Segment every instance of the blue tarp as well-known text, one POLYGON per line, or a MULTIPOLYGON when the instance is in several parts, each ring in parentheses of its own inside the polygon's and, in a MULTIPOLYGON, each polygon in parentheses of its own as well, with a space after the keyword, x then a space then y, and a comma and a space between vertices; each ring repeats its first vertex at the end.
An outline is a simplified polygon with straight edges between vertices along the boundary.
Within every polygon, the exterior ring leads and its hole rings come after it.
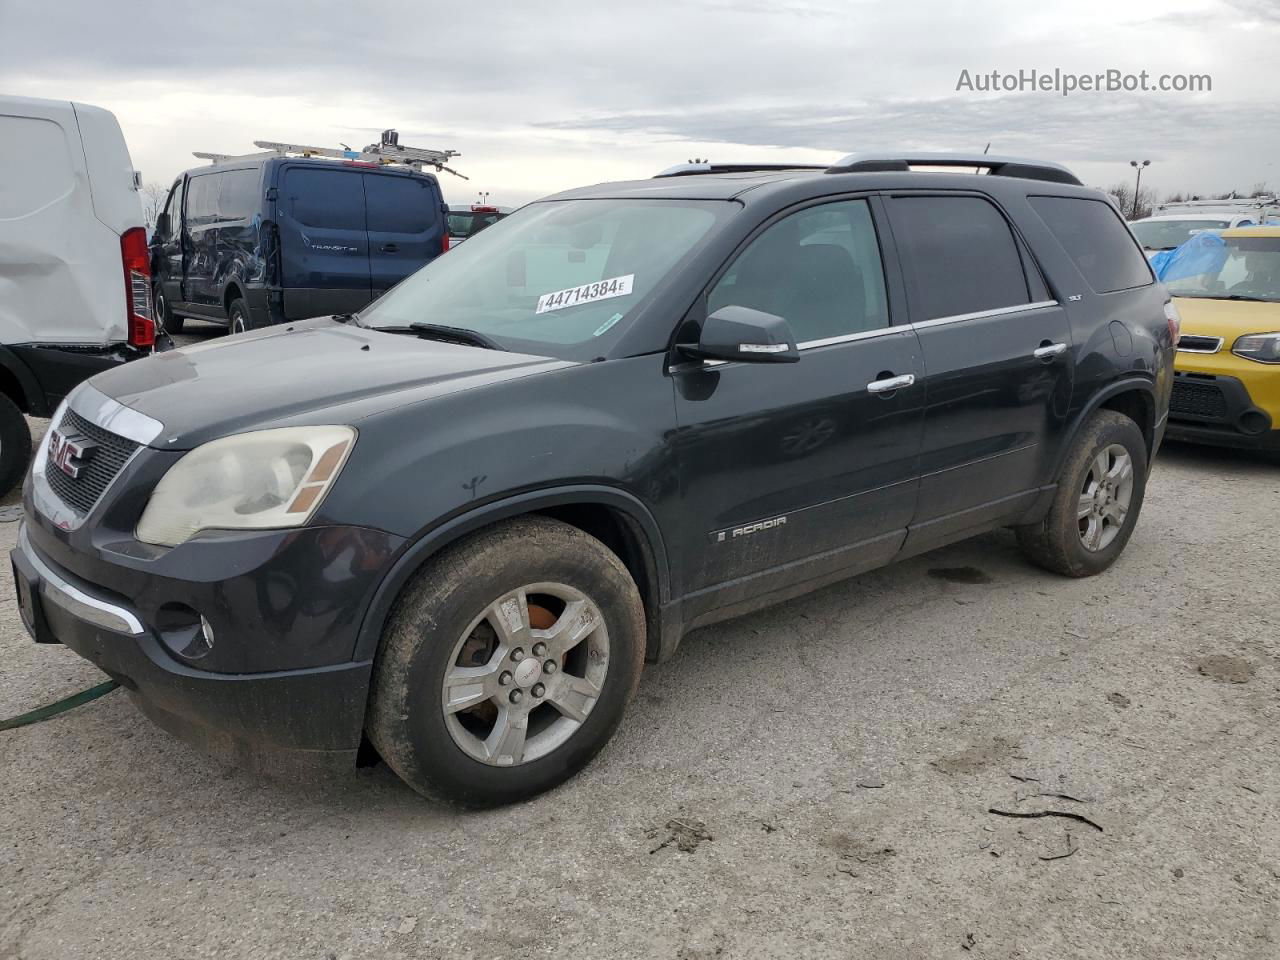
POLYGON ((1204 274, 1217 274, 1227 259, 1228 252, 1220 234, 1212 231, 1204 231, 1194 235, 1180 246, 1172 250, 1159 252, 1151 258, 1151 265, 1160 281, 1166 282, 1204 274))

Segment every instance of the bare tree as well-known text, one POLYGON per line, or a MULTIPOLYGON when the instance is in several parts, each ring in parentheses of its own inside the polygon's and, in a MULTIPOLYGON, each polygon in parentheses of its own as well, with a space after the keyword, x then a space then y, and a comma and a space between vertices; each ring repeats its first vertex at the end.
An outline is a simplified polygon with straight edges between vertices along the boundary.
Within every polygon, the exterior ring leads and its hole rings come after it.
POLYGON ((143 185, 142 190, 144 217, 144 224, 148 230, 153 229, 159 214, 162 210, 168 195, 169 188, 162 184, 154 182, 148 182, 143 185))
POLYGON ((1103 191, 1112 197, 1120 211, 1126 218, 1135 219, 1140 219, 1151 215, 1153 207, 1158 199, 1155 191, 1147 187, 1143 187, 1138 194, 1136 212, 1134 201, 1134 190, 1128 183, 1120 182, 1107 188, 1103 191))

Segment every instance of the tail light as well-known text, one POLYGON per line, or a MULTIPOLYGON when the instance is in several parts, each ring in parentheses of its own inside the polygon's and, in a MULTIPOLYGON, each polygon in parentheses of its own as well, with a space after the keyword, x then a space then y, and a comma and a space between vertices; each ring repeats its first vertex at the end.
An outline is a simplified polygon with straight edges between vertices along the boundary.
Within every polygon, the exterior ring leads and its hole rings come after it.
POLYGON ((121 249, 125 284, 128 337, 129 344, 135 347, 153 347, 155 342, 155 329, 148 247, 144 228, 136 227, 124 232, 121 237, 121 249))
POLYGON ((446 253, 450 250, 450 237, 447 228, 446 228, 443 234, 442 241, 442 247, 441 252, 446 253))
POLYGON ((1181 323, 1180 316, 1174 304, 1171 301, 1164 304, 1164 313, 1167 323, 1173 346, 1176 348, 1180 340, 1180 331, 1181 323))

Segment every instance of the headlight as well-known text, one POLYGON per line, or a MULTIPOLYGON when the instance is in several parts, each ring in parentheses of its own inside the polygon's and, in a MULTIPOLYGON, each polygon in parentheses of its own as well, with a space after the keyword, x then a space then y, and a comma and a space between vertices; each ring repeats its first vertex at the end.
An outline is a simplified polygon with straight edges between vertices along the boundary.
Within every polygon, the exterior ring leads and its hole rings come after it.
POLYGON ((174 547, 205 529, 264 529, 302 526, 310 519, 340 471, 356 438, 355 430, 346 426, 319 426, 266 430, 230 436, 209 442, 185 454, 159 481, 135 531, 139 541, 174 547))
POLYGON ((1280 333, 1268 333, 1264 334, 1253 334, 1240 337, 1235 342, 1232 349, 1233 353, 1244 358, 1266 363, 1280 363, 1280 333))

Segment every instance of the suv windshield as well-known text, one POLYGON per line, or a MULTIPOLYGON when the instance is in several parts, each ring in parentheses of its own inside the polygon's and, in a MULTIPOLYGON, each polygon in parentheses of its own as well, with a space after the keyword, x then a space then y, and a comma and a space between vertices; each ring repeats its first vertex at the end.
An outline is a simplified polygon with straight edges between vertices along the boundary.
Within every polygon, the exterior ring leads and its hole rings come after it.
POLYGON ((1154 220, 1133 222, 1129 225, 1142 246, 1147 249, 1162 250, 1176 248, 1196 234, 1206 230, 1220 230, 1228 228, 1230 221, 1220 220, 1197 219, 1199 220, 1154 220))
POLYGON ((608 344, 625 330, 637 307, 662 279, 716 223, 738 208, 727 201, 590 199, 535 203, 502 220, 410 276, 360 315, 363 325, 386 330, 406 329, 415 323, 427 323, 475 331, 510 350, 567 359, 589 359, 602 355, 608 344))
POLYGON ((1207 272, 1165 282, 1173 296, 1209 298, 1261 300, 1275 302, 1280 301, 1280 237, 1226 237, 1224 241, 1225 257, 1220 266, 1207 272))

